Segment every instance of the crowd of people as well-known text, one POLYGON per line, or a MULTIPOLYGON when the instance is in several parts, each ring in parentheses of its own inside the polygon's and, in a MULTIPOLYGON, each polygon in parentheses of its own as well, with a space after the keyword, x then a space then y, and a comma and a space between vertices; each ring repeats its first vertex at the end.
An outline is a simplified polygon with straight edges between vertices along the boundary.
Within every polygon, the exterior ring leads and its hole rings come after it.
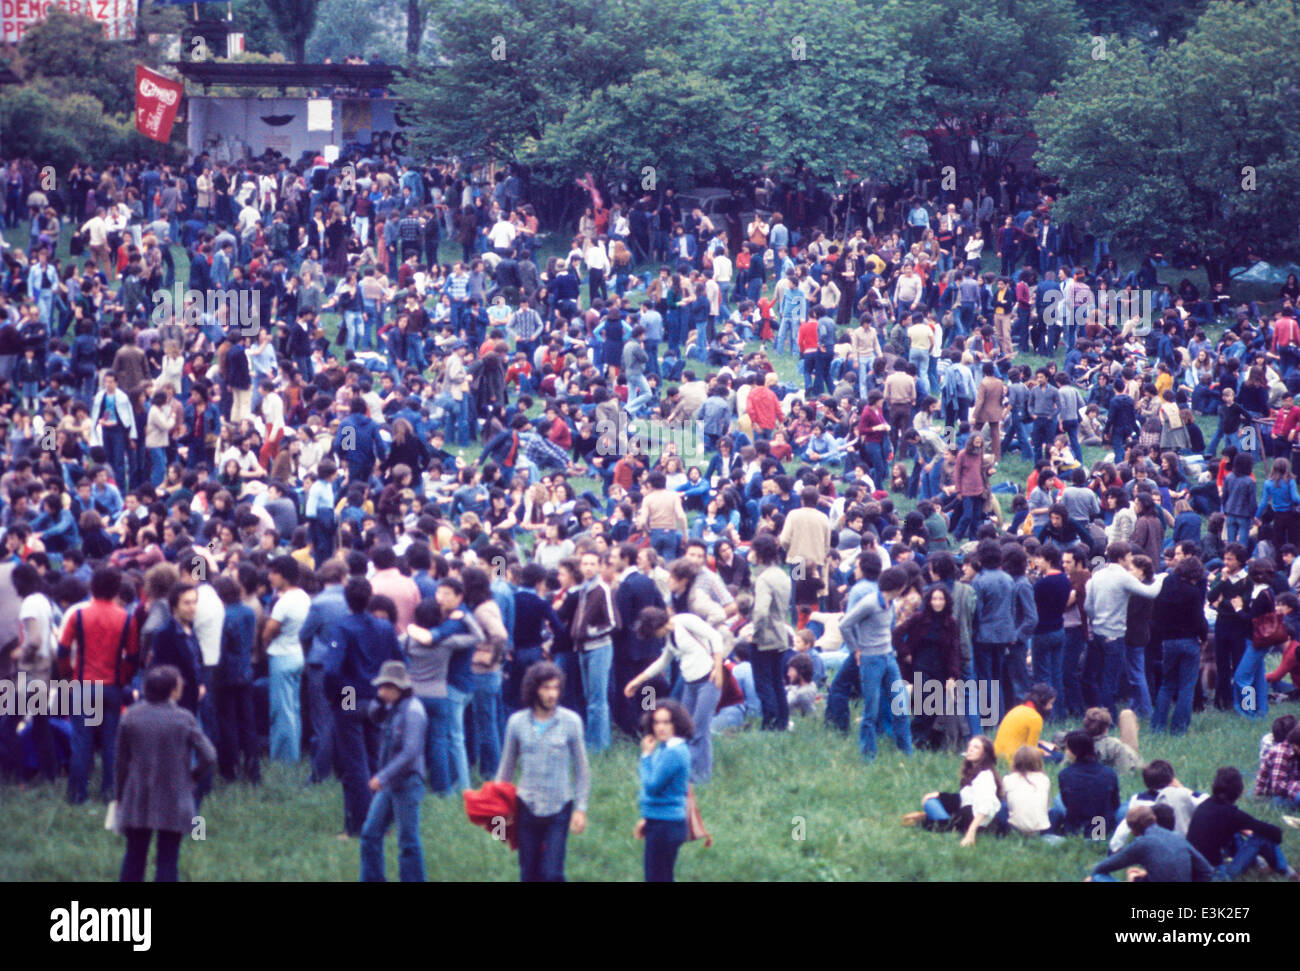
MULTIPOLYGON (((690 829, 692 785, 712 780, 714 743, 745 727, 784 733, 807 714, 844 733, 860 697, 859 752, 871 761, 885 738, 904 756, 916 747, 964 752, 959 793, 930 793, 910 821, 962 832, 966 846, 984 829, 1055 837, 1135 834, 1096 875, 1133 863, 1151 880, 1239 874, 1257 857, 1284 874, 1280 830, 1237 811, 1242 772, 1223 766, 1207 799, 1165 821, 1166 766, 1105 733, 1112 724, 1180 735, 1207 707, 1262 721, 1295 699, 1300 629, 1300 494, 1291 468, 1300 439, 1300 284, 1292 278, 1265 307, 1158 278, 1171 264, 1155 249, 1126 273, 1100 239, 1053 220, 1054 189, 1038 178, 1004 178, 971 199, 923 179, 864 200, 848 192, 818 225, 795 189, 762 191, 767 208, 744 213, 741 194, 717 221, 671 192, 605 201, 594 186, 573 237, 543 234, 519 175, 379 158, 215 162, 202 155, 183 165, 76 166, 52 200, 25 159, 4 167, 11 233, 0 300, 0 407, 6 415, 0 494, 0 670, 34 687, 65 679, 84 702, 72 717, 0 715, 4 776, 22 784, 66 776, 69 802, 87 801, 98 750, 101 797, 116 800, 129 845, 122 878, 140 879, 151 832, 159 833, 159 878, 177 876, 176 820, 199 807, 215 782, 258 784, 263 760, 309 765, 312 783, 342 782, 342 837, 360 839, 362 879, 383 879, 383 833, 398 823, 402 880, 424 879, 418 812, 423 797, 518 781, 513 833, 524 879, 563 880, 566 833, 585 829, 591 754, 625 734, 638 741, 646 879, 667 880, 690 829), (179 767, 161 806, 148 799, 152 763, 179 767), (1140 768, 1147 789, 1122 808, 1119 784, 1140 768), (1054 805, 1042 761, 1067 759, 1054 805), (999 471, 1007 452, 1019 452, 1028 475, 999 471), (1208 444, 1196 419, 1216 418, 1208 444)), ((1262 747, 1254 795, 1300 806, 1300 734, 1282 716, 1262 747)))

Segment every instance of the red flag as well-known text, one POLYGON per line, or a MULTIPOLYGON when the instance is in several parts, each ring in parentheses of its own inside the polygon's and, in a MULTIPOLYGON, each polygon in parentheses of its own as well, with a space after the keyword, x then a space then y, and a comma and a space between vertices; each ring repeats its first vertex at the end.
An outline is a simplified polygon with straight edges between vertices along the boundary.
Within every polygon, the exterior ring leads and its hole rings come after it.
POLYGON ((137 65, 136 72, 136 130, 149 138, 163 142, 168 142, 183 93, 183 85, 147 68, 137 65))

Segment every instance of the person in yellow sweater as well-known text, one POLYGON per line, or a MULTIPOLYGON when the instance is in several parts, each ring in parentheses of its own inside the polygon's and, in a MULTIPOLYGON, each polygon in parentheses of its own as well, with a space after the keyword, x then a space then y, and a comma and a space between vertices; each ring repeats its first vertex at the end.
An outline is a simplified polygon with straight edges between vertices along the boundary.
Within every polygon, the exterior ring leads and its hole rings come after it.
POLYGON ((1039 683, 1032 686, 1024 702, 1008 711, 998 728, 994 742, 995 751, 998 757, 1010 761, 1021 746, 1038 747, 1045 715, 1052 710, 1055 698, 1055 690, 1048 685, 1039 683))

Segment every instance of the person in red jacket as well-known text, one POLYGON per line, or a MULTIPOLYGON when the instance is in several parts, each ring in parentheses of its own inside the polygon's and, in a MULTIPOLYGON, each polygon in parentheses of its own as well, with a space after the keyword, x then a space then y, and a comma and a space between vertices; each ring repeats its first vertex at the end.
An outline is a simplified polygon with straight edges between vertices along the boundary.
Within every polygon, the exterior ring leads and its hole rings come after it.
POLYGON ((133 674, 134 661, 138 653, 138 633, 125 610, 116 601, 122 578, 120 571, 112 567, 100 567, 93 573, 90 585, 91 601, 68 612, 60 639, 59 658, 65 665, 70 663, 74 680, 80 683, 80 706, 72 717, 71 750, 67 799, 71 805, 87 802, 89 780, 93 765, 95 728, 101 728, 103 771, 101 781, 101 796, 105 802, 109 801, 115 781, 115 760, 117 736, 125 685, 133 674))
POLYGON ((784 417, 780 401, 771 389, 777 378, 774 372, 765 377, 763 384, 758 384, 757 379, 746 400, 746 411, 752 422, 756 439, 769 439, 776 426, 784 417))

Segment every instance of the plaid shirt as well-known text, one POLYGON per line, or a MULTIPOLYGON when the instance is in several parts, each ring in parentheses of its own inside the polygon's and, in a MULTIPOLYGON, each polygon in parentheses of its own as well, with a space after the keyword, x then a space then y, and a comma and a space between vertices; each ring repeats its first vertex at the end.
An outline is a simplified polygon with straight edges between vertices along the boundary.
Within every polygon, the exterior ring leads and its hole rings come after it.
POLYGON ((519 440, 521 449, 526 457, 541 469, 556 467, 563 469, 567 467, 568 459, 566 451, 543 437, 533 432, 524 431, 520 433, 519 440))
POLYGON ((1289 743, 1283 742, 1274 745, 1268 750, 1261 761, 1255 789, 1255 796, 1285 796, 1293 799, 1300 795, 1300 760, 1289 743))
POLYGON ((575 810, 586 812, 590 788, 590 773, 581 718, 571 710, 559 706, 550 720, 539 722, 535 721, 531 708, 516 712, 508 719, 502 758, 496 782, 513 782, 517 766, 521 772, 516 794, 535 816, 551 816, 561 811, 566 803, 573 801, 575 810))

